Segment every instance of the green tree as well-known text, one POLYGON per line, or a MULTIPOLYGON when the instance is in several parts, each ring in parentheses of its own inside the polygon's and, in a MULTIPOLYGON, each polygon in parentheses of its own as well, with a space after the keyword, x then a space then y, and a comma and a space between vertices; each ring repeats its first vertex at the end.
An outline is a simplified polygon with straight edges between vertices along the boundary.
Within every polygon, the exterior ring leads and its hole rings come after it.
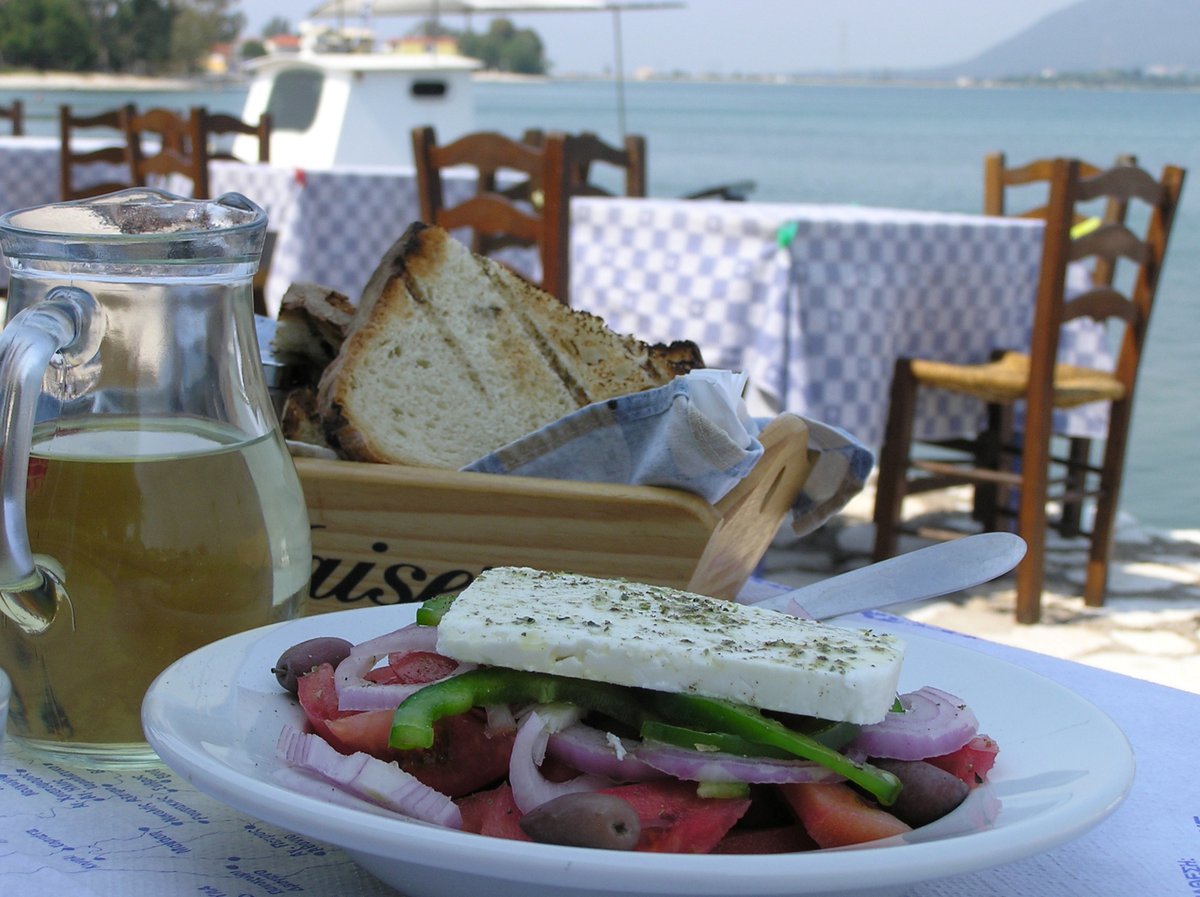
POLYGON ((240 49, 240 54, 242 59, 247 60, 258 58, 267 55, 267 48, 262 40, 251 38, 243 42, 240 49))
POLYGON ((112 16, 109 43, 113 68, 119 71, 143 73, 154 73, 160 71, 168 64, 170 56, 170 36, 176 14, 172 6, 157 0, 124 0, 112 16))
POLYGON ((261 37, 266 38, 292 34, 292 30, 290 22, 285 18, 278 16, 274 16, 264 25, 261 37))
POLYGON ((510 72, 524 74, 544 74, 546 67, 543 45, 538 35, 531 30, 525 29, 513 34, 501 49, 501 70, 510 72))
POLYGON ((89 35, 96 41, 98 53, 95 68, 106 71, 148 73, 152 74, 162 69, 168 57, 170 32, 175 13, 173 0, 80 0, 87 17, 89 35))
POLYGON ((492 20, 486 33, 480 34, 468 31, 457 36, 460 53, 482 61, 485 69, 525 74, 545 74, 547 67, 543 45, 539 36, 532 29, 518 29, 508 18, 497 18, 492 20))
POLYGON ((229 12, 235 0, 173 0, 177 9, 170 35, 170 66, 172 70, 185 73, 194 73, 201 70, 204 57, 214 45, 221 43, 234 43, 245 26, 245 17, 241 13, 229 12))
POLYGON ((0 5, 0 63, 6 66, 35 68, 40 71, 53 70, 82 71, 96 66, 100 50, 90 28, 84 0, 4 0, 0 5))

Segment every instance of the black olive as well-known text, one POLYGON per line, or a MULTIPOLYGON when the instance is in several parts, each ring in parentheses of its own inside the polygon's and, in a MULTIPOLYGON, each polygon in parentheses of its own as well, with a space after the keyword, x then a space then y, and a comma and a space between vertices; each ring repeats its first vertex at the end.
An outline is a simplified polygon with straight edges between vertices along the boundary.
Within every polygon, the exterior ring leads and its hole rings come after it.
POLYGON ((348 640, 334 637, 317 637, 297 644, 284 651, 272 669, 280 685, 292 694, 297 694, 298 679, 316 667, 326 663, 336 666, 349 655, 353 646, 348 640))
POLYGON ((585 792, 562 795, 539 806, 520 818, 520 827, 533 840, 545 843, 616 850, 633 850, 640 836, 640 823, 636 812, 630 803, 615 795, 585 792))

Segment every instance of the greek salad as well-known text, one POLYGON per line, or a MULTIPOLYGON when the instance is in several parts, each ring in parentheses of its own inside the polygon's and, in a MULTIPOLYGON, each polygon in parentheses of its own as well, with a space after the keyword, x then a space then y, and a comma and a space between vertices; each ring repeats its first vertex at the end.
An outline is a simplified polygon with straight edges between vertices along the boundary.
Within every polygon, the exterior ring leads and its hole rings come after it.
MULTIPOLYGON (((288 648, 272 668, 282 687, 296 696, 307 724, 304 730, 287 725, 279 736, 278 756, 307 777, 408 817, 481 835, 607 849, 694 853, 774 853, 848 846, 904 834, 948 814, 985 780, 999 751, 963 700, 932 685, 888 698, 890 706, 876 722, 858 722, 799 714, 679 687, 673 691, 555 673, 566 649, 537 628, 534 615, 515 638, 532 639, 554 663, 520 660, 524 668, 484 662, 487 650, 445 649, 463 643, 438 628, 469 630, 455 606, 470 590, 423 604, 414 624, 356 645, 337 638, 316 638, 288 648)), ((473 640, 484 644, 489 630, 504 631, 493 592, 475 596, 486 632, 473 640)), ((568 619, 568 612, 546 601, 529 605, 537 615, 568 619)), ((603 641, 603 632, 590 650, 620 650, 632 637, 603 641)), ((710 654, 680 651, 708 670, 716 663, 710 654)), ((673 637, 692 648, 693 639, 670 630, 673 637)), ((656 588, 653 599, 675 600, 656 588)))

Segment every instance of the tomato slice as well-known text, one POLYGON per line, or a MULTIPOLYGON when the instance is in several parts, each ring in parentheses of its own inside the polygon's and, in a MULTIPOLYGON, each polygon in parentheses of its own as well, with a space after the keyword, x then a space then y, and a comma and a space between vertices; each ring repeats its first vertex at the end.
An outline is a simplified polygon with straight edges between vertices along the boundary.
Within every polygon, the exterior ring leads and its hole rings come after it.
POLYGON ((926 759, 927 762, 955 775, 972 788, 982 784, 993 767, 999 750, 998 744, 987 735, 976 735, 968 743, 958 750, 946 755, 926 759))
POLYGON ((696 783, 667 779, 603 788, 604 793, 614 794, 628 801, 638 814, 642 832, 636 850, 649 852, 710 853, 750 807, 749 798, 703 798, 698 795, 696 783))
POLYGON ((519 826, 521 814, 515 804, 511 787, 506 783, 494 789, 475 792, 456 801, 462 814, 464 831, 521 841, 531 841, 519 826))
MULTIPOLYGON (((696 784, 674 780, 656 780, 652 782, 615 786, 602 791, 625 798, 635 809, 642 827, 642 835, 636 850, 652 852, 708 853, 717 845, 748 808, 750 800, 701 798, 696 794, 696 784)), ((506 783, 494 789, 476 792, 456 800, 464 818, 464 830, 492 836, 527 841, 531 840, 519 827, 521 813, 514 803, 510 786, 506 783)))
POLYGON ((839 847, 876 840, 911 831, 911 827, 884 810, 870 805, 849 786, 843 783, 799 783, 779 786, 781 792, 808 833, 821 848, 839 847))
POLYGON ((333 667, 329 664, 323 664, 299 678, 297 684, 299 701, 312 730, 323 738, 342 753, 351 753, 358 748, 352 748, 341 742, 329 727, 329 722, 351 715, 353 712, 339 710, 333 667))
POLYGON ((818 845, 800 824, 751 829, 735 829, 723 838, 711 852, 721 854, 771 854, 797 852, 817 849, 818 845))
POLYGON ((457 661, 435 652, 413 651, 403 654, 391 654, 388 659, 388 667, 393 677, 391 681, 404 684, 423 684, 437 681, 451 674, 460 665, 457 661))
POLYGON ((422 750, 396 751, 390 754, 403 769, 427 785, 451 797, 459 797, 493 785, 507 776, 515 735, 513 731, 488 733, 485 712, 477 709, 467 713, 442 719, 434 725, 434 742, 432 747, 422 750))

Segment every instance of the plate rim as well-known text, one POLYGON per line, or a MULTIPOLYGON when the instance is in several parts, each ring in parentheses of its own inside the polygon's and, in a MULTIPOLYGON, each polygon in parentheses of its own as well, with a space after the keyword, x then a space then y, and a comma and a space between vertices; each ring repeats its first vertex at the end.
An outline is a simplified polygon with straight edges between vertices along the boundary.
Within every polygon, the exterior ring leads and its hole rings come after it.
MULTIPOLYGON (((1076 838, 1105 819, 1120 805, 1132 785, 1135 761, 1129 739, 1116 723, 1092 702, 1054 680, 1005 659, 913 631, 908 620, 895 624, 876 618, 858 620, 871 628, 894 632, 928 650, 978 659, 1005 669, 1088 711, 1089 722, 1105 727, 1123 748, 1108 768, 1107 789, 1069 799, 1033 817, 1038 838, 1013 838, 1031 823, 954 835, 954 844, 968 849, 946 851, 946 839, 900 844, 886 842, 829 850, 768 855, 620 853, 618 864, 610 851, 520 842, 473 834, 327 803, 265 778, 255 778, 194 744, 177 739, 164 724, 172 705, 166 692, 173 679, 232 651, 241 655, 241 662, 225 676, 225 687, 231 687, 265 641, 295 629, 296 641, 318 634, 367 636, 361 629, 377 635, 411 621, 416 604, 355 609, 353 616, 343 612, 303 617, 236 634, 199 649, 170 665, 152 684, 143 703, 143 726, 148 740, 166 764, 202 792, 239 811, 297 833, 332 843, 354 858, 380 856, 386 843, 391 860, 441 870, 470 850, 473 865, 493 864, 505 873, 487 877, 534 884, 570 868, 573 873, 617 875, 605 885, 611 893, 689 893, 699 896, 726 893, 720 884, 736 878, 742 894, 813 894, 809 886, 823 889, 907 884, 978 871, 1044 852, 1076 838), (866 882, 860 859, 864 851, 880 850, 884 877, 866 882), (685 889, 644 891, 647 876, 686 882, 685 889), (341 835, 349 832, 362 841, 348 843, 341 835), (397 836, 404 842, 404 853, 397 852, 397 836), (707 882, 714 890, 696 889, 707 882)), ((281 690, 280 703, 295 707, 281 690)), ((272 657, 262 665, 266 677, 272 657)))

